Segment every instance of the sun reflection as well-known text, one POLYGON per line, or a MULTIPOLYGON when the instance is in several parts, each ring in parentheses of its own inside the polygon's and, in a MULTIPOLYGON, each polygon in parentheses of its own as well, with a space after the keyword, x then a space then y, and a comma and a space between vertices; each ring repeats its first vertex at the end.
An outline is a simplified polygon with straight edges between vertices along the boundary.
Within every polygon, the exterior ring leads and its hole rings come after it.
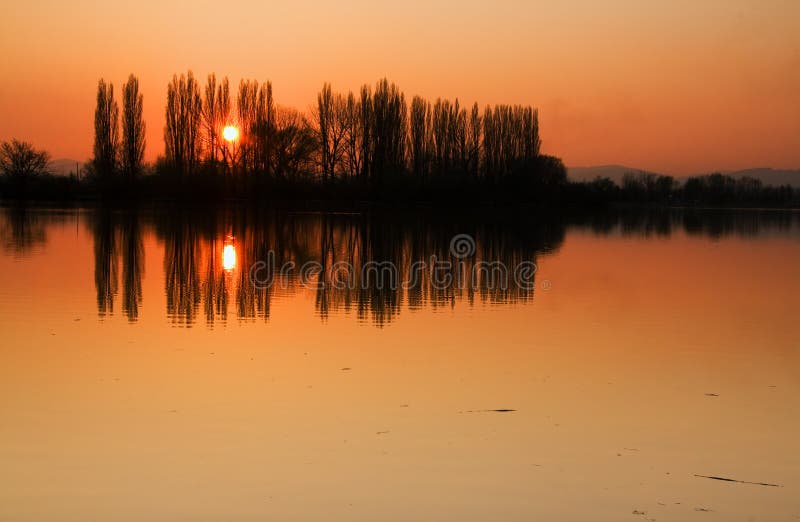
POLYGON ((224 271, 231 271, 236 268, 237 256, 235 248, 233 244, 233 238, 229 237, 226 242, 223 248, 223 256, 222 263, 224 271))

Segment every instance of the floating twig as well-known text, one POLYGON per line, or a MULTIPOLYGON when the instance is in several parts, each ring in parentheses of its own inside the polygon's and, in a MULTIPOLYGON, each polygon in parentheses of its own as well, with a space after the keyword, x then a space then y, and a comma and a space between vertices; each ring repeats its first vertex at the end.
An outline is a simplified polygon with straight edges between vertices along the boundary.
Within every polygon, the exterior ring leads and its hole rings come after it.
POLYGON ((783 487, 782 485, 769 483, 757 482, 746 481, 729 478, 716 476, 710 476, 695 474, 694 477, 704 478, 721 481, 738 483, 756 485, 772 487, 783 487))

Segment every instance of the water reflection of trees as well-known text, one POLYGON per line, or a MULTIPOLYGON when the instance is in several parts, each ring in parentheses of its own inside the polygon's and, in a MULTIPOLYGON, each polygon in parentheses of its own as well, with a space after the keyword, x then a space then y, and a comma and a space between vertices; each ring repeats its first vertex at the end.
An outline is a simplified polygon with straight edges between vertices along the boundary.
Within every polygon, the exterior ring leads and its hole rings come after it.
POLYGON ((19 256, 26 256, 37 248, 45 245, 47 238, 46 231, 49 224, 65 222, 66 217, 65 213, 43 212, 29 209, 23 206, 15 206, 2 209, 2 217, 0 221, 0 241, 3 251, 9 251, 19 256))
POLYGON ((505 285, 493 285, 486 276, 477 278, 474 287, 470 278, 476 264, 486 261, 501 262, 512 268, 521 261, 533 263, 542 252, 558 247, 563 238, 563 226, 517 221, 480 222, 435 218, 393 218, 368 214, 249 212, 228 211, 203 215, 189 213, 157 217, 157 231, 165 245, 164 261, 167 310, 170 319, 179 324, 191 325, 197 321, 201 304, 207 325, 226 320, 230 304, 236 317, 243 320, 269 319, 272 299, 301 292, 311 292, 319 316, 326 319, 331 313, 354 312, 360 319, 378 324, 388 323, 404 308, 452 306, 456 301, 500 303, 531 299, 533 289, 517 285, 511 272, 505 285), (250 268, 257 262, 270 262, 276 271, 281 267, 290 268, 282 275, 275 273, 271 285, 254 285, 250 279, 250 268), (450 251, 450 239, 457 234, 468 234, 476 239, 476 255, 463 259, 455 258, 450 251), (226 270, 221 260, 226 236, 232 237, 238 262, 232 270, 226 270), (439 270, 439 278, 448 277, 451 284, 437 284, 432 275, 431 259, 452 264, 439 270), (389 263, 398 268, 394 274, 371 265, 389 263), (301 268, 314 263, 314 269, 303 276, 301 268), (400 284, 415 279, 417 283, 410 286, 400 284))
MULTIPOLYGON (((176 324, 190 326, 202 320, 208 326, 226 322, 230 316, 247 321, 269 319, 273 300, 303 292, 308 293, 321 319, 340 313, 354 313, 359 319, 383 326, 405 310, 451 307, 458 302, 492 304, 522 302, 533 299, 535 286, 519 285, 513 276, 513 268, 523 263, 536 263, 542 254, 558 249, 568 227, 587 228, 594 233, 665 237, 677 231, 716 239, 729 235, 748 237, 774 232, 784 233, 800 228, 800 214, 788 212, 748 212, 662 209, 643 212, 620 211, 553 217, 445 217, 434 214, 408 215, 320 213, 293 213, 266 211, 167 212, 151 213, 95 211, 90 222, 94 240, 95 274, 98 314, 113 314, 121 265, 122 285, 122 311, 131 322, 137 320, 142 300, 142 276, 144 268, 143 230, 152 228, 164 245, 165 300, 168 318, 176 324), (285 277, 275 273, 272 286, 258 287, 250 281, 250 267, 259 262, 267 262, 274 255, 273 267, 294 267, 285 277), (457 259, 450 250, 450 240, 457 234, 468 234, 476 240, 474 255, 457 259), (478 267, 487 263, 501 263, 509 268, 507 284, 499 284, 478 267), (222 253, 229 242, 236 250, 236 266, 225 267, 222 253), (394 280, 388 271, 364 269, 375 263, 389 262, 398 268, 394 280), (300 268, 312 261, 318 270, 303 282, 300 276, 300 268), (432 259, 446 263, 436 275, 432 269, 432 259), (354 267, 343 274, 342 266, 354 267), (441 285, 442 277, 452 282, 441 285), (412 286, 400 284, 416 280, 412 286)), ((2 229, 12 226, 6 213, 2 229)))
POLYGON ((115 212, 108 209, 97 209, 91 217, 90 225, 94 242, 94 276, 98 314, 102 317, 113 315, 115 302, 119 286, 119 266, 122 265, 122 311, 129 321, 133 322, 137 320, 143 296, 142 289, 142 278, 144 270, 144 249, 141 229, 142 225, 139 215, 134 212, 115 212))
POLYGON ((748 238, 771 233, 786 233, 800 226, 800 213, 791 211, 771 210, 702 209, 697 208, 654 208, 650 209, 619 209, 580 215, 571 215, 566 222, 573 227, 586 228, 597 234, 609 234, 616 233, 628 236, 651 237, 656 236, 667 237, 676 232, 683 232, 689 235, 700 236, 716 239, 731 236, 748 238))
POLYGON ((123 280, 123 312, 130 322, 137 320, 140 306, 143 297, 142 286, 142 277, 144 273, 144 250, 141 229, 142 225, 137 215, 133 213, 128 213, 123 216, 120 226, 120 234, 123 280))
POLYGON ((118 287, 118 275, 117 240, 113 214, 106 210, 101 210, 96 217, 93 230, 94 244, 95 267, 94 274, 98 315, 104 316, 113 314, 114 302, 118 287))

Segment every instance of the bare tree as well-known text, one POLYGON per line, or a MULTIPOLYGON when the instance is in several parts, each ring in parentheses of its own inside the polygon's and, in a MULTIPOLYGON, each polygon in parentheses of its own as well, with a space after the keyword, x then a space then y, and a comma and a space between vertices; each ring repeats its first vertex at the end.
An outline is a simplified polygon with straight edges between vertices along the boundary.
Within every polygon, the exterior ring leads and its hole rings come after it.
POLYGON ((139 83, 137 78, 131 74, 123 88, 122 149, 121 160, 123 171, 130 180, 142 173, 145 146, 145 124, 143 120, 143 96, 139 91, 139 83))
POLYGON ((206 159, 216 163, 220 146, 220 135, 224 126, 229 122, 231 106, 228 77, 224 77, 218 85, 214 74, 209 74, 204 92, 203 107, 203 125, 205 136, 206 159))
POLYGON ((479 171, 482 122, 477 102, 471 109, 467 130, 467 166, 466 170, 470 177, 477 178, 479 171))
POLYGON ((27 142, 12 139, 11 141, 4 141, 0 147, 0 171, 3 175, 12 179, 25 179, 47 173, 48 164, 50 160, 49 153, 35 149, 33 145, 27 142))
POLYGON ((317 131, 319 143, 322 178, 323 182, 334 178, 343 152, 346 129, 346 116, 347 104, 341 94, 332 92, 330 84, 325 83, 317 98, 317 106, 314 114, 317 125, 317 131))
POLYGON ((281 177, 287 177, 293 175, 305 176, 313 173, 315 161, 315 154, 317 146, 316 136, 308 121, 297 111, 293 109, 278 107, 275 112, 274 161, 274 173, 281 177))
POLYGON ((273 171, 275 138, 275 106, 272 93, 272 86, 271 82, 267 81, 260 86, 256 100, 256 109, 254 127, 252 130, 254 141, 254 153, 255 167, 256 171, 265 174, 269 174, 273 171))
POLYGON ((255 165, 254 145, 255 145, 254 135, 258 114, 258 82, 249 80, 241 80, 239 86, 237 97, 237 111, 238 121, 241 132, 239 138, 239 155, 242 168, 245 172, 253 169, 255 165))
POLYGON ((179 79, 176 74, 168 86, 167 96, 165 138, 165 147, 167 160, 179 174, 189 174, 195 172, 201 150, 201 142, 199 135, 202 110, 202 104, 198 85, 191 71, 184 75, 182 74, 179 79))
POLYGON ((372 175, 375 182, 380 183, 382 178, 387 174, 392 174, 402 171, 405 166, 405 151, 407 131, 407 108, 403 94, 395 84, 390 84, 386 78, 378 82, 372 100, 372 136, 373 140, 372 161, 372 175))
POLYGON ((360 124, 360 115, 361 109, 360 102, 356 100, 355 95, 349 91, 343 110, 341 120, 344 127, 344 140, 345 144, 344 157, 344 168, 348 177, 355 178, 360 175, 362 168, 363 156, 362 158, 363 148, 363 130, 360 124))
POLYGON ((362 168, 361 177, 365 180, 372 176, 373 154, 374 150, 373 127, 373 118, 374 108, 372 92, 369 85, 363 85, 360 94, 360 109, 359 128, 361 132, 361 164, 362 168))
POLYGON ((419 96, 415 96, 412 100, 410 114, 410 145, 411 168, 414 174, 424 180, 428 174, 430 160, 429 156, 431 152, 429 148, 431 131, 431 104, 419 96))
POLYGON ((109 178, 116 171, 119 145, 118 131, 119 125, 119 109, 114 97, 113 84, 107 84, 101 78, 98 83, 97 98, 95 114, 95 132, 93 164, 96 174, 102 178, 109 178))
POLYGON ((485 176, 488 178, 494 177, 499 167, 499 127, 496 116, 497 112, 487 105, 484 111, 483 124, 484 171, 485 176))

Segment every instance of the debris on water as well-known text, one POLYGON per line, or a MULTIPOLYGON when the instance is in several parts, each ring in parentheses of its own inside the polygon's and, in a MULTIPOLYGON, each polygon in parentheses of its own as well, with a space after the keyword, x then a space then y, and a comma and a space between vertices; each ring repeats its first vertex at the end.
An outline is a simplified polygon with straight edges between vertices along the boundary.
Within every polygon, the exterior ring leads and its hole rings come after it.
POLYGON ((706 396, 713 397, 717 397, 720 396, 716 393, 705 393, 706 396))
POLYGON ((695 509, 694 507, 694 511, 699 512, 712 512, 713 510, 705 508, 700 507, 696 507, 695 509))
POLYGON ((632 512, 633 515, 641 515, 643 516, 647 514, 646 512, 642 511, 641 511, 634 509, 632 512))
POLYGON ((487 409, 483 410, 468 410, 462 413, 500 413, 515 412, 518 410, 514 409, 487 409))
POLYGON ((739 480, 730 478, 715 476, 710 476, 695 474, 694 477, 704 478, 721 481, 738 483, 745 484, 757 485, 771 487, 783 487, 782 485, 776 484, 760 482, 755 482, 739 480))

